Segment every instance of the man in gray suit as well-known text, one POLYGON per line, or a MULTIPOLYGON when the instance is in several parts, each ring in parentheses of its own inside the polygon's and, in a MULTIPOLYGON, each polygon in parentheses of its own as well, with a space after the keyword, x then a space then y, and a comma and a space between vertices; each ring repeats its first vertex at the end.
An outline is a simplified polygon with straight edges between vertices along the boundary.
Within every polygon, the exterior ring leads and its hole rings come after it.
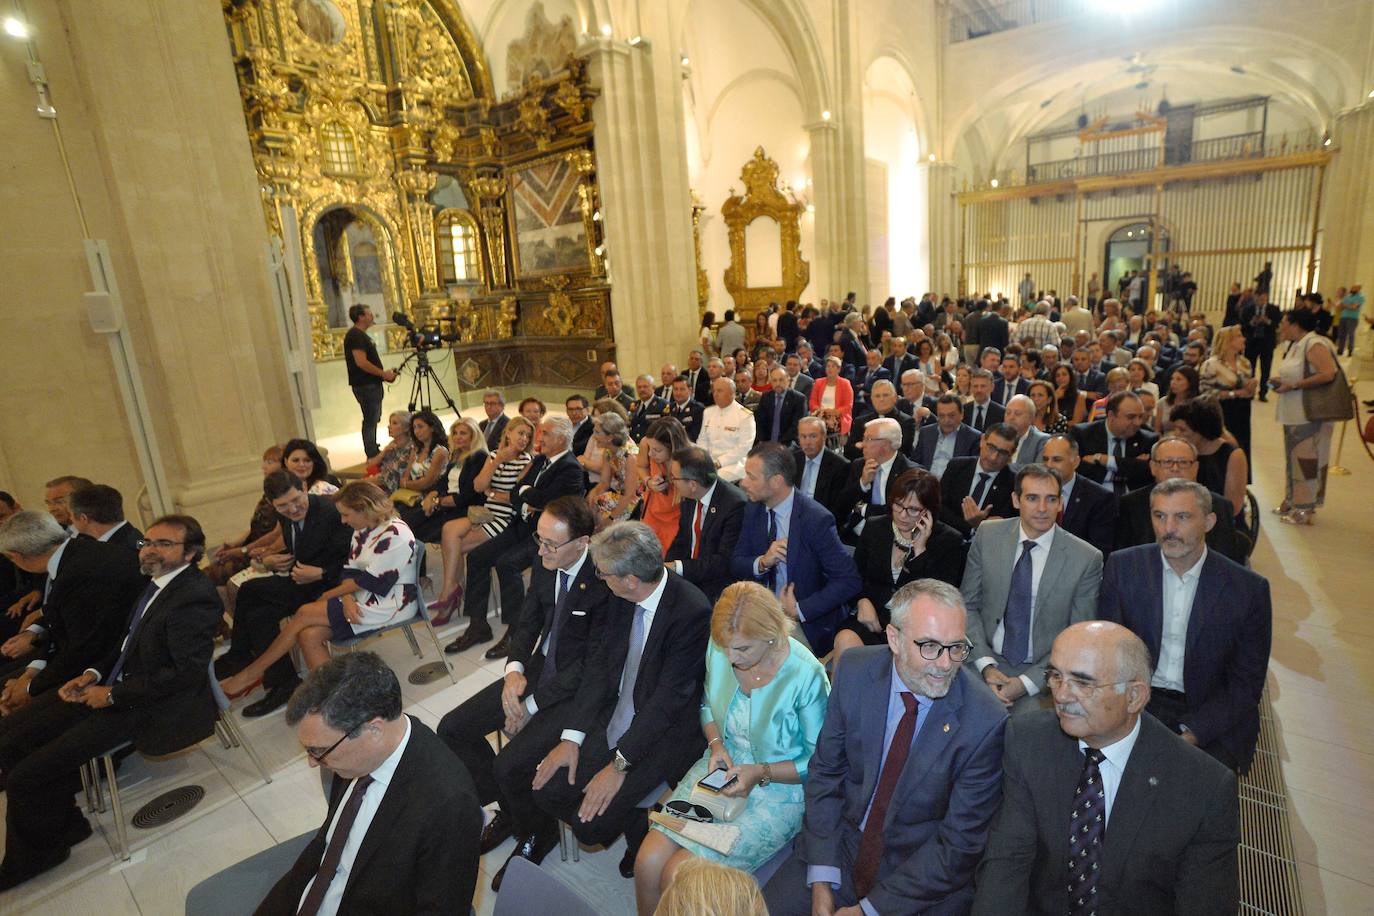
POLYGON ((971 661, 1013 714, 1045 706, 1042 671, 1056 636, 1072 623, 1095 618, 1103 565, 1102 552, 1056 525, 1061 495, 1060 480, 1043 464, 1031 464, 1017 472, 1013 496, 1018 518, 986 521, 978 527, 971 546, 961 588, 968 610, 968 636, 974 648, 971 661))
POLYGON ((1034 419, 1036 410, 1035 405, 1029 396, 1021 394, 1010 397, 1005 406, 1004 422, 1013 427, 1017 434, 1017 441, 1010 464, 1012 471, 1017 472, 1027 465, 1040 462, 1041 454, 1049 435, 1034 427, 1034 419))
POLYGON ((788 387, 799 392, 809 400, 811 390, 814 384, 813 378, 805 373, 805 368, 799 355, 793 353, 786 356, 784 364, 788 377, 788 387))

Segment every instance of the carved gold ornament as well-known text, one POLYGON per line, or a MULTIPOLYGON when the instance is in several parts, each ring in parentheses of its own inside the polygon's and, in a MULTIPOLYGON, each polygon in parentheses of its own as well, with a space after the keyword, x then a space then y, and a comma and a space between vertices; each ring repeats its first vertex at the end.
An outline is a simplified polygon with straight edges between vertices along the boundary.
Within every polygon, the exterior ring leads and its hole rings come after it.
POLYGON ((724 274, 724 284, 735 303, 736 309, 747 322, 770 303, 798 299, 809 281, 809 263, 802 258, 800 247, 800 220, 804 205, 785 194, 778 187, 779 167, 759 146, 743 168, 741 175, 745 188, 744 196, 733 195, 722 204, 721 213, 727 225, 731 262, 724 274), (779 224, 781 257, 781 285, 774 287, 749 287, 747 275, 746 227, 758 218, 772 219, 779 224))

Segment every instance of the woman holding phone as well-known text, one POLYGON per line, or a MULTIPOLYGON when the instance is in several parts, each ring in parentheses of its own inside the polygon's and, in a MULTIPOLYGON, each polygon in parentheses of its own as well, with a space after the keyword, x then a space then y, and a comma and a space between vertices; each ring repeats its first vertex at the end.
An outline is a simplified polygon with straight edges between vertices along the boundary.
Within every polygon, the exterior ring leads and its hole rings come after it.
POLYGON ((934 578, 956 586, 961 584, 968 550, 960 533, 937 518, 941 503, 939 479, 924 469, 914 468, 900 474, 893 483, 889 503, 891 519, 875 518, 866 523, 853 557, 864 584, 857 605, 856 615, 842 624, 835 637, 833 659, 836 663, 844 651, 858 646, 887 644, 886 627, 889 620, 887 605, 892 595, 905 584, 920 578, 934 578))
POLYGON ((635 866, 636 900, 640 916, 652 914, 678 867, 697 856, 751 872, 788 845, 800 830, 805 805, 803 783, 825 716, 830 686, 822 665, 805 646, 788 636, 791 625, 775 595, 757 583, 739 582, 726 588, 713 610, 701 720, 708 746, 704 755, 685 775, 668 804, 669 809, 686 804, 699 781, 716 772, 721 796, 748 799, 745 809, 730 823, 742 829, 729 855, 723 855, 656 824, 640 847, 635 866))

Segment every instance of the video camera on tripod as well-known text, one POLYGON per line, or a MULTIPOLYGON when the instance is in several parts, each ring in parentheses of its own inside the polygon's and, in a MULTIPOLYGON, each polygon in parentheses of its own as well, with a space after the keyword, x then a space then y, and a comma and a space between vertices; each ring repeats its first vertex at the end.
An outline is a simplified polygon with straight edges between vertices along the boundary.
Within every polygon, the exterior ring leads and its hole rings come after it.
POLYGON ((458 340, 460 335, 456 331, 450 334, 441 334, 439 324, 426 325, 417 328, 412 319, 402 311, 394 311, 391 317, 393 323, 407 330, 406 344, 419 351, 423 351, 439 347, 444 343, 452 343, 458 340))

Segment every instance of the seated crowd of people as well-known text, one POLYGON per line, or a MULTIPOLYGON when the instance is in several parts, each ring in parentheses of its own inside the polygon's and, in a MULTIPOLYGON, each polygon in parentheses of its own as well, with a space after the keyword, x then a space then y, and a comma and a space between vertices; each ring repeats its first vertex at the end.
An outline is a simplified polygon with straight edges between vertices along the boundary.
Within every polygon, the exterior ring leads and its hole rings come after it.
POLYGON ((245 532, 211 550, 194 518, 166 515, 141 534, 125 521, 119 492, 72 476, 50 481, 41 513, 0 494, 6 639, 0 647, 0 774, 9 797, 1 889, 57 866, 92 830, 74 802, 80 764, 126 739, 144 753, 167 753, 204 739, 214 727, 213 678, 255 718, 283 708, 312 764, 333 770, 326 823, 258 912, 468 912, 482 855, 515 840, 490 884, 498 893, 512 859, 539 863, 559 842, 560 821, 588 846, 627 842, 620 868, 645 915, 697 894, 693 882, 738 888, 751 913, 1237 912, 1238 780, 1254 757, 1272 631, 1268 581, 1247 568, 1248 415, 1223 406, 1256 393, 1231 334, 1176 315, 1122 315, 1121 303, 1032 302, 1012 325, 995 305, 890 301, 867 321, 850 300, 771 309, 747 333, 707 335, 686 361, 626 382, 609 362, 592 397, 571 395, 557 414, 528 397, 510 417, 500 391, 483 394, 485 418, 444 424, 429 410, 390 416, 391 442, 345 483, 314 444, 295 439, 263 456, 264 489, 245 532), (435 731, 403 714, 396 675, 367 651, 330 659, 329 647, 415 615, 426 577, 436 585, 426 612, 435 626, 467 620, 443 650, 504 660, 504 674, 447 713, 435 731), (504 633, 488 623, 493 573, 504 633), (440 545, 443 570, 425 570, 425 544, 440 545), (739 338, 735 351, 715 356, 709 344, 739 338))

